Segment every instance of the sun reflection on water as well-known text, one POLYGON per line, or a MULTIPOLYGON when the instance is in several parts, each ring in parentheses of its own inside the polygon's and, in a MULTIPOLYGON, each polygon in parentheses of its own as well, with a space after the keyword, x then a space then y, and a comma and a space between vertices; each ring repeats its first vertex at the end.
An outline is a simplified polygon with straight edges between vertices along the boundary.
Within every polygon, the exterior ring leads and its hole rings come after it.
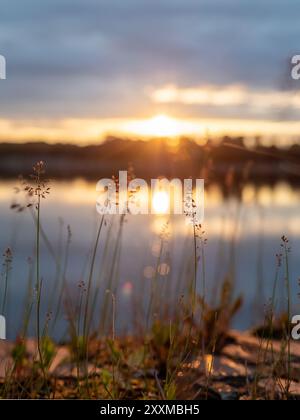
MULTIPOLYGON (((284 233, 300 234, 300 216, 299 212, 300 196, 300 190, 282 181, 273 187, 268 185, 256 186, 250 183, 244 186, 239 197, 235 195, 225 197, 220 186, 214 183, 205 188, 205 228, 209 237, 223 235, 229 238, 236 226, 236 220, 238 208, 242 209, 239 222, 242 234, 255 235, 261 233, 262 223, 261 219, 263 216, 263 223, 264 233, 272 236, 284 233)), ((55 214, 60 217, 60 212, 67 213, 70 217, 83 209, 96 213, 95 207, 97 196, 94 183, 81 179, 71 181, 62 181, 52 182, 50 196, 44 211, 52 215, 55 208, 55 214)), ((172 220, 171 228, 177 235, 184 235, 189 231, 184 223, 184 216, 176 216, 172 215, 173 199, 168 190, 162 189, 154 192, 153 197, 148 197, 150 210, 152 205, 154 213, 153 217, 149 216, 150 230, 158 236, 163 226, 168 220, 172 220)), ((14 187, 18 184, 17 181, 0 181, 0 205, 9 213, 9 208, 14 199, 14 187)), ((129 216, 129 221, 134 219, 134 225, 145 222, 144 216, 129 216)), ((157 250, 153 253, 157 254, 157 250)))

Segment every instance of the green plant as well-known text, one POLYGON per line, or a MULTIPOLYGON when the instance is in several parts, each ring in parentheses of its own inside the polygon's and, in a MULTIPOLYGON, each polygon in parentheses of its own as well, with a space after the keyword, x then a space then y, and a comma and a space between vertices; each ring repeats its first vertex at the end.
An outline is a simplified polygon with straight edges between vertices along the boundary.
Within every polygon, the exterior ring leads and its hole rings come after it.
POLYGON ((1 313, 5 315, 7 301, 8 289, 9 279, 9 275, 11 270, 12 262, 12 252, 10 248, 7 248, 4 254, 3 253, 4 260, 3 267, 3 271, 1 277, 3 279, 4 283, 3 292, 3 296, 1 309, 1 313))

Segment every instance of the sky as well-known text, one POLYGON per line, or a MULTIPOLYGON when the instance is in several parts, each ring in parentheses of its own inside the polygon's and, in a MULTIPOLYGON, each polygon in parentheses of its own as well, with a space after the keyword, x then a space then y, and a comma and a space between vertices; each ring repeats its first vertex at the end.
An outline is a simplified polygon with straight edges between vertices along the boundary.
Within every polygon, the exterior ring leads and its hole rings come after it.
POLYGON ((0 139, 14 141, 37 139, 96 142, 107 133, 117 132, 156 135, 161 129, 164 134, 196 132, 200 135, 206 132, 296 135, 300 132, 300 83, 292 80, 290 74, 290 60, 293 55, 300 54, 300 0, 67 0, 0 0, 0 54, 6 57, 7 80, 0 80, 0 139))

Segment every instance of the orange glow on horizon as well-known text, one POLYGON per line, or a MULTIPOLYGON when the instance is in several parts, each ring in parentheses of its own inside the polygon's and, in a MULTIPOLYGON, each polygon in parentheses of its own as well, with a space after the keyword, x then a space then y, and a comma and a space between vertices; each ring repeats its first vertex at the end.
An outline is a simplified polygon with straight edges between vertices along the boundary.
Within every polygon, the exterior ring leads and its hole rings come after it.
POLYGON ((176 137, 187 134, 197 133, 199 130, 199 126, 190 122, 185 121, 178 119, 172 118, 166 115, 158 115, 149 119, 134 121, 128 123, 124 125, 123 130, 129 133, 146 137, 176 137))
POLYGON ((300 121, 272 121, 206 118, 192 119, 177 118, 166 115, 158 115, 146 119, 112 118, 101 119, 91 118, 73 118, 50 120, 20 120, 0 119, 0 142, 14 142, 18 143, 44 141, 52 144, 60 142, 84 145, 101 143, 109 135, 131 138, 147 139, 155 137, 162 137, 177 138, 181 136, 191 136, 200 139, 208 133, 216 139, 226 135, 251 137, 260 135, 266 144, 274 144, 287 145, 292 144, 299 139, 300 121))

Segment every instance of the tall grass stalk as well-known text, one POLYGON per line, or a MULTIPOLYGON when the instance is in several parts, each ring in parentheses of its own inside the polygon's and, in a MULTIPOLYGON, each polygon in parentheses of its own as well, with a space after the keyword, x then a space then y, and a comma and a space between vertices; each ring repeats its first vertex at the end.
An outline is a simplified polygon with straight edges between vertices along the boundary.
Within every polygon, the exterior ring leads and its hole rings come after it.
POLYGON ((198 265, 197 244, 197 240, 196 223, 194 218, 193 223, 193 237, 194 265, 194 277, 192 295, 192 320, 194 319, 195 311, 197 296, 197 285, 198 269, 198 265))
POLYGON ((150 301, 149 301, 147 314, 146 321, 146 333, 148 332, 151 326, 151 324, 153 320, 153 314, 155 314, 157 302, 157 285, 159 273, 159 269, 161 262, 164 249, 164 240, 161 236, 160 243, 160 247, 155 270, 154 277, 152 278, 151 287, 150 301))
MULTIPOLYGON (((72 234, 70 226, 68 226, 67 231, 67 239, 64 259, 61 278, 58 275, 58 283, 59 283, 57 287, 58 291, 58 298, 56 310, 53 322, 52 329, 54 330, 56 324, 59 316, 61 312, 61 309, 64 292, 67 280, 67 273, 69 260, 69 256, 72 237, 72 234)), ((52 304, 53 301, 50 304, 50 309, 52 304)), ((55 298, 55 293, 53 297, 55 298)))
POLYGON ((98 229, 94 247, 92 257, 87 286, 85 305, 84 311, 83 328, 83 334, 84 344, 86 351, 86 359, 88 359, 88 349, 89 329, 89 324, 90 320, 89 313, 89 307, 90 303, 91 293, 93 278, 94 271, 96 259, 100 238, 102 229, 104 222, 104 214, 101 218, 98 229))
POLYGON ((40 276, 40 250, 41 228, 41 202, 50 193, 50 189, 47 185, 47 181, 43 179, 45 173, 44 162, 40 161, 33 168, 34 174, 33 172, 32 178, 35 186, 27 185, 25 189, 30 197, 34 199, 34 202, 27 205, 30 209, 34 204, 36 211, 36 236, 35 240, 36 262, 36 282, 35 286, 36 292, 36 325, 37 347, 40 366, 42 371, 45 383, 46 385, 46 374, 43 356, 41 337, 41 310, 42 288, 42 280, 40 276))
POLYGON ((288 352, 287 357, 287 374, 286 393, 287 398, 289 395, 291 380, 291 320, 292 316, 291 309, 291 304, 292 300, 291 293, 290 277, 289 258, 290 249, 289 244, 289 240, 284 236, 282 237, 284 253, 285 269, 285 279, 287 298, 287 318, 288 316, 287 323, 287 348, 288 352))
MULTIPOLYGON (((273 366, 275 366, 275 359, 273 342, 274 324, 276 309, 276 296, 278 285, 279 277, 282 261, 282 254, 276 254, 276 268, 274 281, 273 285, 272 294, 269 304, 266 309, 261 337, 257 337, 259 341, 259 349, 256 362, 257 367, 262 363, 267 363, 267 358, 270 350, 271 350, 272 360, 273 366)), ((256 367, 252 389, 252 400, 257 398, 258 385, 261 374, 256 367)), ((275 374, 275 369, 273 374, 275 374)))
MULTIPOLYGON (((118 231, 117 236, 117 240, 115 245, 113 254, 112 259, 111 266, 106 287, 107 290, 111 290, 116 296, 118 282, 118 278, 116 281, 117 273, 116 273, 118 266, 119 260, 123 234, 123 228, 125 221, 125 215, 123 214, 120 219, 118 231)), ((98 327, 100 333, 106 334, 106 327, 108 314, 109 304, 109 297, 106 293, 104 300, 99 325, 99 329, 98 327)))
POLYGON ((11 269, 12 257, 12 253, 10 249, 8 248, 5 252, 3 256, 4 256, 4 262, 3 266, 4 270, 3 273, 4 287, 1 311, 2 314, 5 314, 7 300, 8 290, 9 278, 9 274, 11 269))
MULTIPOLYGON (((99 270, 96 276, 97 280, 96 281, 96 285, 92 303, 91 308, 90 315, 91 319, 94 319, 94 315, 97 308, 98 301, 99 299, 99 295, 104 285, 104 280, 106 276, 107 268, 106 264, 109 259, 110 242, 113 223, 107 220, 107 216, 106 215, 105 225, 109 224, 108 225, 108 230, 105 237, 105 241, 102 254, 101 255, 101 259, 99 265, 99 270)), ((95 328, 99 327, 97 331, 99 332, 100 324, 95 328)))
POLYGON ((37 296, 36 311, 36 323, 37 345, 38 351, 41 367, 44 374, 44 369, 43 358, 41 346, 40 323, 41 325, 41 302, 42 282, 40 278, 40 230, 41 208, 41 189, 40 185, 41 167, 37 163, 36 172, 36 180, 37 186, 36 190, 37 200, 36 208, 37 212, 36 227, 36 292, 37 296))
POLYGON ((34 283, 33 285, 34 279, 34 268, 32 263, 30 259, 28 262, 29 268, 27 283, 27 291, 24 300, 23 306, 24 310, 22 318, 21 332, 22 331, 21 335, 24 339, 27 335, 28 329, 31 317, 32 311, 34 307, 34 298, 33 300, 34 292, 34 283))

